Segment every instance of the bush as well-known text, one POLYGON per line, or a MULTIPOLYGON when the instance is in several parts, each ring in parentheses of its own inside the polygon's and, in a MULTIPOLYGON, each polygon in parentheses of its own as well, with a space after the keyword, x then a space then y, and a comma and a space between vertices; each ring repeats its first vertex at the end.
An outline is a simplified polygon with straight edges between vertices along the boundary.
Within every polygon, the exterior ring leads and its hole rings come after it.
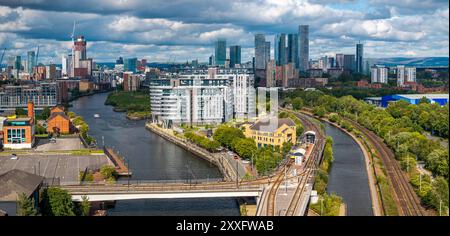
POLYGON ((109 165, 105 165, 100 168, 100 173, 104 179, 109 179, 107 180, 114 179, 117 177, 117 172, 114 166, 109 165))

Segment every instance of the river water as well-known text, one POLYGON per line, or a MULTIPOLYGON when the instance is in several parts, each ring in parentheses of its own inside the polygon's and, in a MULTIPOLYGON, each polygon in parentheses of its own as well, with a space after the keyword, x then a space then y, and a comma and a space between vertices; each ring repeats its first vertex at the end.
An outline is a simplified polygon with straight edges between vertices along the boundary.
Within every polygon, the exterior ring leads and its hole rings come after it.
MULTIPOLYGON (((104 144, 113 148, 128 160, 133 175, 130 181, 161 180, 175 180, 221 178, 219 170, 208 162, 167 141, 144 128, 144 121, 131 121, 125 118, 125 113, 114 112, 113 107, 103 105, 108 95, 104 93, 80 98, 72 102, 70 110, 82 116, 89 125, 90 129, 89 134, 96 138, 99 146, 104 144), (94 118, 94 114, 99 114, 100 118, 94 118)), ((356 142, 349 136, 333 126, 325 123, 327 135, 332 136, 333 140, 334 161, 329 175, 328 192, 333 192, 342 197, 347 206, 347 215, 372 215, 371 204, 367 175, 363 154, 356 142)), ((173 199, 131 200, 117 201, 115 207, 108 210, 108 215, 231 215, 239 215, 239 208, 235 200, 231 198, 217 198, 213 199, 173 199)))
POLYGON ((334 126, 324 122, 327 135, 333 137, 333 152, 334 160, 329 174, 328 189, 328 193, 334 193, 343 198, 343 202, 347 205, 347 215, 352 216, 369 216, 373 215, 371 202, 370 191, 368 183, 368 177, 363 153, 358 144, 350 136, 334 126))
MULTIPOLYGON (((144 121, 132 121, 127 119, 124 113, 113 112, 113 107, 103 105, 108 94, 105 93, 82 97, 72 102, 70 110, 83 117, 90 127, 89 134, 95 138, 99 146, 106 145, 113 148, 129 162, 130 169, 133 175, 129 181, 162 180, 212 179, 222 177, 219 170, 208 162, 150 132, 144 128, 144 121), (93 114, 99 114, 100 118, 95 118, 93 114)), ((239 210, 235 200, 230 198, 218 198, 214 199, 186 199, 158 200, 135 200, 117 201, 115 207, 108 210, 108 215, 239 215, 239 210)))

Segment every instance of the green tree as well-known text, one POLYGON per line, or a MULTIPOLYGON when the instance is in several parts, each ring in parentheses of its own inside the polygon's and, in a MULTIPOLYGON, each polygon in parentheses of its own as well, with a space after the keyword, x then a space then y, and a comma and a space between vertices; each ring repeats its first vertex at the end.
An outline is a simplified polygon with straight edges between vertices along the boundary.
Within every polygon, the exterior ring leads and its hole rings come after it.
POLYGON ((254 140, 249 138, 238 138, 240 139, 235 139, 233 142, 233 150, 241 157, 247 160, 250 160, 257 153, 257 149, 256 144, 254 140))
POLYGON ((419 104, 426 103, 424 104, 429 104, 430 102, 425 96, 423 97, 419 100, 419 104))
POLYGON ((232 143, 234 139, 239 138, 245 138, 244 134, 243 134, 242 130, 241 130, 237 128, 225 125, 220 125, 216 130, 213 135, 213 139, 217 141, 223 145, 229 148, 232 148, 232 143))
POLYGON ((403 170, 410 172, 414 170, 417 164, 416 160, 415 158, 408 155, 403 158, 402 157, 401 163, 400 163, 403 170))
POLYGON ((299 110, 303 107, 304 103, 302 98, 298 97, 297 97, 293 99, 292 102, 292 106, 294 110, 299 110))
POLYGON ((43 200, 43 207, 45 215, 54 216, 75 216, 75 207, 70 195, 67 191, 57 187, 51 187, 45 190, 44 189, 43 200))
POLYGON ((34 206, 32 199, 28 198, 25 193, 21 193, 19 196, 18 203, 18 215, 21 216, 35 216, 37 215, 37 211, 34 206))
POLYGON ((16 108, 15 111, 15 115, 20 117, 21 116, 26 116, 28 115, 27 111, 26 111, 22 108, 16 108))
POLYGON ((41 114, 40 115, 40 119, 45 120, 47 120, 50 116, 50 114, 51 112, 49 107, 44 107, 44 108, 41 114))
POLYGON ((82 202, 80 204, 80 212, 82 216, 89 216, 90 208, 90 203, 87 196, 82 196, 82 202))
POLYGON ((315 107, 313 110, 314 115, 321 117, 325 117, 324 116, 326 112, 325 108, 321 106, 317 106, 319 107, 315 107))

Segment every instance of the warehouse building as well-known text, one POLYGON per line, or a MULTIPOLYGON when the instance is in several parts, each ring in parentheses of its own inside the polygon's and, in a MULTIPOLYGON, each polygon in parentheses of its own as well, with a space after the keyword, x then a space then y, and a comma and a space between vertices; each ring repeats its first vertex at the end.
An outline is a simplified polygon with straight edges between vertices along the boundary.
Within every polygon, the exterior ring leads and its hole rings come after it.
POLYGON ((411 104, 417 105, 423 97, 427 98, 430 102, 431 103, 437 103, 442 106, 448 103, 449 98, 449 94, 395 94, 393 95, 383 96, 381 99, 381 106, 383 107, 387 107, 391 101, 392 102, 402 100, 406 101, 411 104))

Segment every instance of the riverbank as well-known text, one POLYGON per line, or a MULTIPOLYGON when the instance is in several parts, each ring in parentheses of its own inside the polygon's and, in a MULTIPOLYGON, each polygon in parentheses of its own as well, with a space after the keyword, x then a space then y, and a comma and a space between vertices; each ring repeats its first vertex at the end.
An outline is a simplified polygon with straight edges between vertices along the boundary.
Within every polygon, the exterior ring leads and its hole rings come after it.
POLYGON ((372 211, 375 216, 383 216, 383 208, 381 202, 381 194, 379 190, 378 190, 376 178, 372 163, 373 163, 372 157, 366 147, 359 138, 352 133, 344 129, 335 123, 330 121, 326 118, 317 117, 309 111, 301 110, 300 112, 310 116, 314 117, 335 127, 342 131, 351 137, 358 145, 363 153, 364 158, 366 171, 367 171, 368 181, 372 205, 372 211))
POLYGON ((126 112, 127 119, 132 120, 143 120, 149 118, 151 114, 149 105, 150 97, 148 93, 141 91, 116 91, 109 94, 105 102, 105 105, 111 105, 114 107, 114 111, 119 112, 126 112))
POLYGON ((228 161, 224 161, 224 157, 219 154, 212 153, 204 149, 189 143, 187 141, 180 138, 168 132, 154 124, 147 123, 145 126, 147 130, 148 130, 175 144, 190 152, 199 157, 208 161, 218 167, 223 176, 225 180, 236 180, 236 174, 234 170, 228 161))

